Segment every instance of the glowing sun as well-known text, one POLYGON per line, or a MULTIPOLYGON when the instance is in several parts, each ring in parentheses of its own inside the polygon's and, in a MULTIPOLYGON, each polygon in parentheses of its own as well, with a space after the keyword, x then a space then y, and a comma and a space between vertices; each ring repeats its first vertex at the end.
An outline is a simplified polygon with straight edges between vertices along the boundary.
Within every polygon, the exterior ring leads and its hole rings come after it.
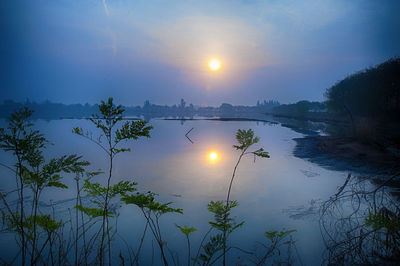
POLYGON ((213 60, 210 60, 208 65, 209 67, 212 71, 216 71, 220 69, 221 67, 221 63, 220 61, 216 59, 211 59, 213 60))
POLYGON ((213 152, 212 151, 209 155, 209 158, 212 160, 216 160, 218 157, 217 153, 213 152))

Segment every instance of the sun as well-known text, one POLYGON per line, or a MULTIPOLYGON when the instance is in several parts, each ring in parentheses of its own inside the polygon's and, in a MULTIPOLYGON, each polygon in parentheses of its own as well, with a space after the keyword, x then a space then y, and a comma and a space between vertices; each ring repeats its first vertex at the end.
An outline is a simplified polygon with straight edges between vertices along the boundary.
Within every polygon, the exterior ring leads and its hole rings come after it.
POLYGON ((212 151, 209 155, 209 158, 214 161, 214 159, 215 161, 218 157, 217 153, 213 152, 212 151))
POLYGON ((212 165, 214 165, 220 163, 222 158, 223 158, 223 153, 220 152, 220 151, 213 149, 209 150, 204 153, 204 158, 206 162, 212 165))
POLYGON ((221 67, 221 62, 217 59, 213 59, 211 60, 210 60, 208 65, 211 70, 214 71, 218 71, 221 67))

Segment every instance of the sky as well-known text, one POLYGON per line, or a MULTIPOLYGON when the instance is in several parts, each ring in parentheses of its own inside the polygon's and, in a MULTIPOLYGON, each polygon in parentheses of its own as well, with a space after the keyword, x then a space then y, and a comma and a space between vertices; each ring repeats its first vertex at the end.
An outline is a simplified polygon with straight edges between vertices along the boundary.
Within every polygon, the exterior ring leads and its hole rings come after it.
POLYGON ((111 96, 121 105, 141 105, 146 100, 158 104, 176 104, 183 98, 190 104, 218 106, 222 103, 253 105, 259 100, 276 100, 282 103, 291 103, 301 100, 324 101, 324 91, 335 83, 348 75, 400 55, 400 0, 306 0, 245 0, 210 1, 142 0, 63 0, 2 0, 0 4, 0 101, 7 99, 22 102, 27 99, 38 102, 48 101, 66 103, 96 103, 111 96), (221 62, 221 69, 212 72, 208 67, 208 61, 215 58, 221 62))

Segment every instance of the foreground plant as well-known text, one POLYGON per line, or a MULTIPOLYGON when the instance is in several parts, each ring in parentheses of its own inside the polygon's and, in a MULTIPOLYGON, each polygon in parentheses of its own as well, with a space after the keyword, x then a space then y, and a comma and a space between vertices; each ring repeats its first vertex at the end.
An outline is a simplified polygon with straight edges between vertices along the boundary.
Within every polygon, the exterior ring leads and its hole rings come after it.
POLYGON ((371 189, 370 184, 370 177, 356 177, 349 174, 343 185, 339 188, 337 193, 321 204, 319 221, 322 235, 326 249, 323 255, 324 259, 323 263, 330 265, 396 265, 396 262, 400 261, 400 204, 393 194, 393 190, 389 189, 389 185, 399 181, 400 175, 400 171, 382 181, 377 183, 375 187, 371 189))
POLYGON ((185 226, 181 227, 183 226, 176 225, 176 226, 185 236, 187 240, 188 252, 188 257, 187 262, 188 266, 190 266, 190 261, 191 257, 190 252, 191 254, 191 248, 190 244, 189 235, 194 232, 198 230, 197 229, 193 227, 189 227, 185 225, 185 226))
MULTIPOLYGON (((173 202, 164 203, 160 203, 155 200, 155 193, 149 192, 145 194, 137 193, 138 194, 125 195, 121 200, 127 204, 133 204, 139 207, 146 220, 146 224, 142 238, 143 240, 148 226, 149 227, 159 247, 162 261, 163 261, 164 265, 168 265, 168 261, 166 256, 164 247, 166 243, 163 239, 159 220, 162 215, 169 213, 178 213, 182 214, 184 210, 177 208, 171 208, 170 205, 173 202)), ((140 247, 138 252, 140 252, 140 247)))
MULTIPOLYGON (((86 161, 82 160, 80 156, 73 155, 50 159, 47 164, 43 152, 47 146, 48 142, 44 135, 33 128, 33 123, 29 122, 33 111, 25 108, 12 113, 8 121, 9 123, 7 129, 0 129, 0 148, 13 153, 16 163, 12 166, 2 165, 14 173, 16 177, 16 190, 6 194, 0 192, 0 198, 3 204, 1 209, 3 221, 7 231, 15 232, 19 236, 18 243, 20 247, 21 260, 21 264, 25 265, 29 253, 30 257, 30 264, 35 265, 39 259, 43 263, 55 264, 54 252, 55 241, 56 236, 55 232, 62 227, 62 223, 54 220, 50 214, 44 214, 39 207, 39 203, 42 193, 46 188, 53 187, 64 189, 69 188, 62 181, 62 174, 69 173, 80 173, 84 172, 84 167, 90 164, 86 161), (7 197, 17 191, 17 203, 14 209, 7 197), (51 260, 46 262, 42 255, 47 250, 51 260), (32 200, 27 200, 27 196, 32 196, 32 200)), ((58 252, 58 263, 64 260, 66 255, 58 252)), ((60 246, 62 244, 62 240, 58 238, 60 246)))
MULTIPOLYGON (((273 231, 268 231, 264 233, 264 236, 270 241, 269 246, 267 246, 261 243, 261 244, 264 249, 263 254, 260 258, 256 257, 256 261, 252 261, 257 265, 266 265, 268 259, 277 254, 280 257, 281 253, 280 247, 281 248, 282 244, 288 245, 288 257, 287 262, 282 264, 292 265, 291 259, 290 255, 291 247, 295 245, 295 243, 292 239, 291 234, 297 230, 292 229, 291 230, 273 231), (289 240, 285 239, 290 236, 289 240)), ((272 263, 268 263, 267 265, 274 264, 272 263)), ((299 261, 301 265, 301 261, 299 257, 299 261)), ((279 266, 282 263, 278 263, 279 266)))
POLYGON ((100 242, 98 256, 100 265, 105 265, 104 252, 107 248, 108 254, 108 263, 111 264, 111 236, 109 219, 112 215, 110 208, 110 204, 112 199, 117 196, 121 196, 127 193, 135 190, 135 182, 122 181, 116 184, 112 185, 113 167, 115 156, 120 153, 132 151, 126 147, 121 147, 121 144, 129 140, 136 140, 142 137, 150 138, 150 131, 153 127, 146 124, 148 123, 142 120, 136 121, 127 121, 118 128, 119 124, 123 119, 123 114, 124 110, 121 105, 116 106, 113 102, 113 98, 109 98, 106 102, 102 100, 99 108, 100 114, 94 114, 90 120, 101 132, 96 139, 91 132, 85 131, 81 128, 77 127, 73 129, 73 133, 84 137, 97 145, 106 153, 109 163, 108 172, 105 185, 95 182, 89 180, 85 180, 84 189, 93 198, 92 202, 97 206, 93 208, 84 207, 80 205, 77 208, 92 217, 101 217, 102 221, 100 242), (104 141, 101 140, 105 137, 104 141))
POLYGON ((244 222, 237 223, 234 218, 231 217, 231 210, 239 205, 237 201, 230 201, 230 196, 233 183, 239 165, 242 159, 246 155, 254 155, 254 161, 257 157, 266 158, 270 158, 269 154, 262 148, 252 151, 248 151, 253 145, 259 142, 259 137, 255 136, 252 129, 245 130, 239 129, 236 134, 236 140, 238 141, 238 145, 233 145, 234 148, 240 152, 238 159, 233 170, 232 176, 230 180, 226 201, 211 201, 208 205, 208 209, 214 216, 214 221, 209 222, 211 226, 221 232, 221 233, 211 238, 204 248, 204 253, 199 257, 206 265, 210 264, 213 256, 222 249, 223 265, 226 265, 226 254, 228 251, 227 240, 229 236, 233 231, 242 226, 244 222))

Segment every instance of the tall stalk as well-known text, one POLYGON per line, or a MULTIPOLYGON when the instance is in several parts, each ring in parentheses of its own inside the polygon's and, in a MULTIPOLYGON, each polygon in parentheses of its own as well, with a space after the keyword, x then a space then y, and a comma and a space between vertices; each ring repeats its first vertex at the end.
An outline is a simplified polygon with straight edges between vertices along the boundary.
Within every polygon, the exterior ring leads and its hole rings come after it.
POLYGON ((18 163, 17 171, 19 180, 19 185, 17 180, 17 186, 19 195, 20 209, 20 216, 19 225, 21 233, 21 239, 22 265, 24 266, 25 264, 26 251, 25 232, 24 225, 23 227, 24 221, 24 187, 22 175, 22 161, 20 157, 18 146, 18 143, 15 143, 15 152, 17 157, 18 163))
MULTIPOLYGON (((225 222, 226 221, 228 217, 228 212, 230 196, 232 186, 236 173, 236 171, 241 160, 247 149, 248 148, 246 148, 242 150, 240 155, 237 161, 233 171, 229 186, 226 200, 226 204, 225 206, 226 210, 224 218, 225 222)), ((226 251, 227 245, 226 247, 227 235, 227 229, 223 230, 223 237, 224 241, 223 252, 224 253, 223 260, 223 265, 226 265, 226 251)))
POLYGON ((241 151, 237 161, 233 170, 232 176, 230 181, 226 199, 223 222, 224 220, 223 231, 223 265, 226 266, 227 240, 228 230, 234 230, 238 225, 229 225, 229 221, 228 218, 230 213, 230 209, 235 206, 230 204, 230 197, 232 185, 235 177, 237 169, 244 155, 252 154, 257 157, 269 158, 269 153, 265 152, 263 148, 250 152, 246 152, 253 144, 258 143, 259 139, 258 137, 254 137, 254 133, 251 129, 247 130, 248 131, 239 129, 236 134, 236 138, 240 145, 233 145, 234 148, 241 151))
POLYGON ((73 133, 84 137, 99 146, 107 155, 109 163, 108 173, 106 177, 106 184, 104 188, 98 183, 92 183, 85 179, 84 189, 90 195, 97 199, 93 201, 99 208, 86 208, 81 205, 77 206, 83 212, 92 217, 101 217, 102 222, 101 227, 100 243, 98 255, 100 265, 105 265, 105 251, 107 246, 108 263, 110 266, 112 262, 111 255, 111 248, 110 225, 109 217, 110 217, 109 205, 112 198, 118 195, 123 195, 127 192, 134 191, 136 183, 132 182, 120 182, 112 186, 114 157, 119 153, 130 151, 130 148, 118 148, 121 141, 136 140, 140 137, 150 137, 150 131, 152 127, 147 125, 147 121, 130 121, 124 123, 121 127, 116 129, 117 124, 123 119, 122 115, 124 111, 123 107, 114 105, 112 97, 107 102, 101 101, 99 108, 100 114, 93 115, 90 121, 102 132, 97 140, 88 132, 84 132, 82 128, 74 128, 73 133), (102 135, 107 139, 105 145, 101 140, 102 135))

